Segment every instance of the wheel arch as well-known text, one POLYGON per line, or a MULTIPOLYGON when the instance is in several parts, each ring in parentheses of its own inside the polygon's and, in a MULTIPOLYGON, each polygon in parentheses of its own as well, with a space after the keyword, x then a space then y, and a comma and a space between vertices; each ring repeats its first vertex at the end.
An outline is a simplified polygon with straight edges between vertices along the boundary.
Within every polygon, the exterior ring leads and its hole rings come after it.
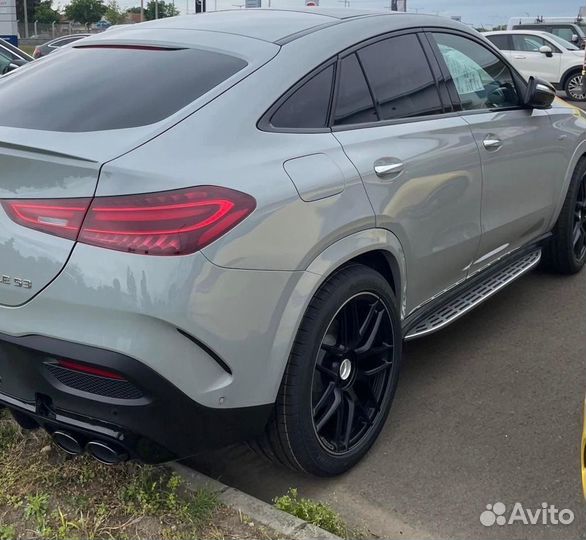
POLYGON ((565 86, 567 81, 573 74, 577 73, 581 73, 582 68, 580 67, 582 66, 572 66, 565 71, 560 80, 560 85, 562 89, 565 89, 565 86))
POLYGON ((400 320, 404 318, 406 310, 406 261, 403 248, 398 238, 386 229, 375 228, 357 232, 339 240, 324 250, 309 264, 303 276, 297 283, 293 291, 286 299, 286 306, 282 312, 274 340, 271 357, 271 371, 274 377, 273 397, 276 399, 297 333, 310 302, 324 282, 345 266, 354 262, 364 264, 378 271, 387 279, 394 291, 399 308, 400 320))
POLYGON ((557 222, 571 183, 571 180, 575 170, 578 166, 580 162, 586 159, 586 140, 582 140, 578 145, 571 158, 566 172, 563 185, 560 191, 558 200, 549 227, 550 231, 554 227, 557 222))

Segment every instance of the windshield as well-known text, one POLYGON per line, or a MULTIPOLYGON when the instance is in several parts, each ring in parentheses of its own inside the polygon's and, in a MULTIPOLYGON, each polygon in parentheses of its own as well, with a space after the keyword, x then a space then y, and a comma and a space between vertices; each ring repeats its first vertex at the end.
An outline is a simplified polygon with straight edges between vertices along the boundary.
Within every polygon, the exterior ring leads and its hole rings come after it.
POLYGON ((554 41, 558 44, 564 48, 568 50, 580 50, 579 47, 578 47, 562 38, 553 34, 549 34, 548 38, 554 41))

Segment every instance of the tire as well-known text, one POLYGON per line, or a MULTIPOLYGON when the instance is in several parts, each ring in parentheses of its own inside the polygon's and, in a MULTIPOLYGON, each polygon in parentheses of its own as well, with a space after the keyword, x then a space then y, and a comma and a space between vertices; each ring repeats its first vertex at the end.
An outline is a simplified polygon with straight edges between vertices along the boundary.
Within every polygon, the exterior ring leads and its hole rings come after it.
POLYGON ((578 164, 573 174, 563 207, 557 222, 552 232, 553 236, 548 242, 544 250, 543 259, 545 268, 555 273, 569 275, 574 274, 582 270, 586 262, 586 159, 582 159, 578 164))
POLYGON ((564 90, 566 94, 571 100, 578 101, 586 101, 586 96, 584 93, 582 85, 583 83, 583 79, 581 71, 577 71, 568 75, 564 83, 564 90))
POLYGON ((334 476, 347 471, 366 454, 378 436, 387 418, 397 385, 402 345, 401 328, 394 294, 388 282, 377 272, 363 265, 353 264, 342 269, 325 282, 310 303, 297 334, 275 405, 274 412, 264 435, 252 446, 265 457, 293 469, 320 476, 334 476))

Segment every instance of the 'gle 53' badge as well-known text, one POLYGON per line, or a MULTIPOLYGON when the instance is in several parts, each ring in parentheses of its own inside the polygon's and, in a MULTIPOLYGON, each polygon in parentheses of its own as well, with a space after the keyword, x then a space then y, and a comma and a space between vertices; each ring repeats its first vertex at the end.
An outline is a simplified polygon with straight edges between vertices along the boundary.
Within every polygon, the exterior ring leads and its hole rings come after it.
POLYGON ((11 277, 7 275, 0 275, 0 285, 10 285, 26 289, 32 289, 32 283, 30 280, 24 279, 17 277, 11 277))

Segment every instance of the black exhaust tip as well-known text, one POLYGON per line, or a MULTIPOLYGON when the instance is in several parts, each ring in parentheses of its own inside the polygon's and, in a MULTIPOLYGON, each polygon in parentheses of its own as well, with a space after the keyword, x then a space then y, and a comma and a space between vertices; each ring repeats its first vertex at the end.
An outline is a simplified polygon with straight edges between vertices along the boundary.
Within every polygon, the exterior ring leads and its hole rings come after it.
POLYGON ((80 443, 72 434, 62 431, 54 431, 52 435, 53 440, 57 446, 67 453, 71 455, 78 455, 82 453, 83 449, 80 443))
POLYGON ((87 444, 86 449, 90 455, 100 462, 107 465, 115 465, 123 462, 128 459, 128 455, 125 451, 118 448, 111 444, 99 441, 91 441, 87 444))

